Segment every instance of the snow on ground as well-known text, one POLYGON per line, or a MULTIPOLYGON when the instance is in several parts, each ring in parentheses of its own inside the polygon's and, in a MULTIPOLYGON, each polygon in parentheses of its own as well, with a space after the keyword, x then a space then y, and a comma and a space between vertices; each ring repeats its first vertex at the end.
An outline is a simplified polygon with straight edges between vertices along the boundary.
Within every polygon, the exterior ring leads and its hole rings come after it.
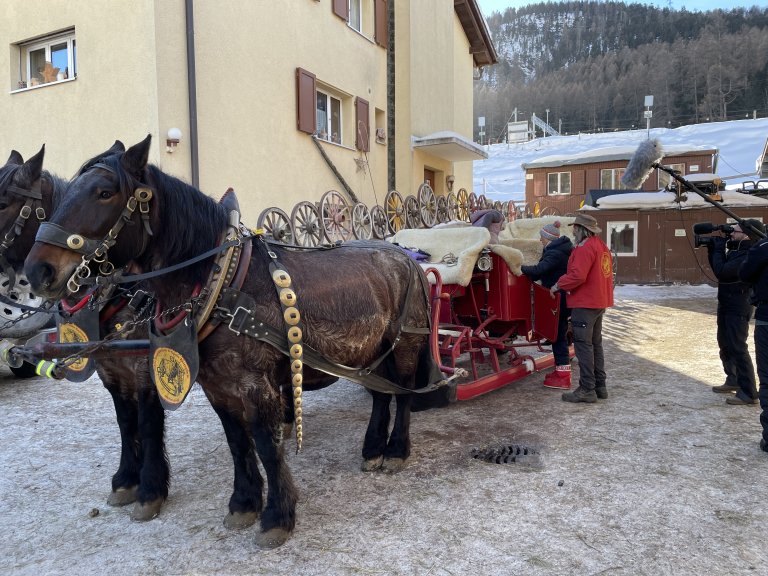
MULTIPOLYGON (((625 131, 540 138, 524 143, 486 145, 489 159, 474 161, 474 192, 479 195, 484 193, 489 199, 502 201, 509 200, 519 202, 525 199, 525 186, 524 173, 521 164, 556 155, 571 155, 602 148, 637 146, 649 137, 646 130, 625 131)), ((650 129, 650 138, 659 140, 664 147, 682 145, 712 146, 719 150, 718 175, 731 185, 748 180, 756 180, 756 161, 763 151, 768 133, 768 118, 690 125, 673 129, 655 128, 650 129)))

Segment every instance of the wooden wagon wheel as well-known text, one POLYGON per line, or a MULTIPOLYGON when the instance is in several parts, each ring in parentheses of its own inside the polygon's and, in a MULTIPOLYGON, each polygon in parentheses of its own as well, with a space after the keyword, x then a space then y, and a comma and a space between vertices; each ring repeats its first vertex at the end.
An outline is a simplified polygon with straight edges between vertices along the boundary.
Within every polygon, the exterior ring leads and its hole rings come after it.
POLYGON ((461 188, 458 192, 457 199, 457 210, 456 217, 458 220, 469 221, 470 215, 469 196, 465 188, 461 188))
POLYGON ((320 221, 320 214, 315 204, 306 201, 302 201, 293 208, 291 215, 291 221, 293 225, 295 244, 299 246, 312 247, 320 245, 323 240, 323 232, 320 221))
POLYGON ((352 236, 352 224, 350 210, 344 198, 336 190, 330 190, 321 196, 320 207, 321 223, 327 239, 332 242, 349 240, 352 236))
POLYGON ((396 191, 392 189, 385 198, 385 206, 384 208, 387 219, 388 227, 391 233, 395 233, 404 228, 406 224, 405 207, 402 196, 396 191))
POLYGON ((416 197, 412 195, 408 195, 405 199, 405 214, 407 227, 413 229, 421 227, 421 218, 419 202, 416 197))
POLYGON ((352 230, 355 238, 367 240, 372 238, 373 229, 371 215, 366 205, 362 203, 356 203, 352 210, 352 230))
POLYGON ((436 202, 437 211, 436 215, 438 223, 445 223, 451 220, 449 214, 448 203, 448 199, 444 196, 438 196, 436 202))
POLYGON ((387 216, 385 210, 380 205, 376 205, 371 209, 370 214, 373 236, 378 239, 383 240, 387 234, 387 216))
POLYGON ((479 209, 478 206, 478 202, 476 194, 474 192, 468 194, 467 200, 467 204, 470 216, 474 212, 479 209))
POLYGON ((452 191, 448 193, 447 199, 448 221, 456 220, 459 216, 458 215, 459 211, 459 207, 456 195, 452 191))
POLYGON ((257 227, 265 230, 266 234, 270 236, 276 241, 287 244, 294 244, 294 233, 289 216, 282 210, 276 207, 270 207, 261 212, 257 220, 257 227))
POLYGON ((561 216, 560 210, 557 207, 553 206, 547 206, 540 211, 539 216, 545 216, 549 215, 556 216, 561 216))
POLYGON ((433 227, 438 221, 438 207, 436 197, 430 185, 425 181, 419 188, 417 196, 421 220, 426 227, 429 228, 433 227))
POLYGON ((504 208, 503 213, 507 221, 511 221, 515 220, 518 216, 517 208, 516 207, 514 201, 511 200, 506 203, 506 207, 504 208))
POLYGON ((484 210, 490 208, 490 203, 486 197, 486 196, 482 194, 477 197, 477 209, 480 210, 484 210))
POLYGON ((503 212, 503 204, 502 202, 497 200, 493 204, 493 209, 500 211, 498 212, 503 212))

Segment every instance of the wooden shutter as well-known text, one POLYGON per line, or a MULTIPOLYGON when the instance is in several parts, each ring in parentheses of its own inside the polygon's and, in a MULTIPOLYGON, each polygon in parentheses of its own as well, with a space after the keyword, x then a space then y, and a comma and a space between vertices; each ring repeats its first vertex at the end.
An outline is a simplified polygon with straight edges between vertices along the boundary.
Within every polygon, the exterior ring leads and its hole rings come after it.
POLYGON ((375 29, 374 38, 376 43, 386 49, 388 45, 388 21, 387 0, 374 0, 375 4, 374 12, 375 18, 375 29))
POLYGON ((369 112, 369 103, 365 100, 358 97, 355 102, 356 120, 356 148, 367 153, 370 149, 370 135, 369 112))
POLYGON ((546 196, 547 192, 547 175, 545 172, 542 179, 541 175, 537 174, 534 176, 533 185, 533 193, 534 197, 539 197, 546 196), (536 176, 540 176, 537 179, 536 176))
POLYGON ((341 18, 347 22, 349 18, 349 13, 348 0, 332 0, 332 7, 333 13, 341 18))
POLYGON ((315 75, 301 68, 297 68, 296 72, 297 88, 297 129, 312 135, 316 130, 316 79, 315 75))

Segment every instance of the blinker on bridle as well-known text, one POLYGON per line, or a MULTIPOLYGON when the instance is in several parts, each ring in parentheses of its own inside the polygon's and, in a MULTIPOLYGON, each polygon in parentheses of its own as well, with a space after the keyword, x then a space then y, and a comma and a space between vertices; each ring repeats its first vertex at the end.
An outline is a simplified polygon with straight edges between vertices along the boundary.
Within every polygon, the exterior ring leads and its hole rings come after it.
POLYGON ((34 208, 37 219, 41 223, 45 220, 46 216, 42 203, 41 180, 38 178, 30 189, 21 188, 12 184, 6 187, 6 191, 26 199, 25 203, 21 208, 19 213, 14 223, 5 235, 0 246, 0 268, 4 271, 8 278, 9 282, 8 290, 11 290, 15 284, 15 272, 9 263, 6 258, 6 254, 18 236, 20 235, 34 208))
MULTIPOLYGON (((116 242, 118 234, 126 224, 130 222, 138 205, 143 227, 142 244, 138 256, 142 254, 146 248, 149 236, 153 235, 149 221, 149 203, 153 196, 153 191, 149 188, 141 186, 134 190, 133 195, 129 197, 125 207, 115 223, 104 238, 100 241, 69 232, 57 224, 45 222, 40 225, 35 240, 82 254, 82 260, 67 282, 67 288, 72 293, 77 292, 81 286, 81 280, 89 277, 91 273, 89 263, 94 262, 99 263, 99 274, 105 276, 111 274, 115 269, 114 265, 107 260, 107 252, 116 242)), ((94 164, 89 168, 101 168, 115 174, 115 169, 105 164, 100 162, 94 164)))

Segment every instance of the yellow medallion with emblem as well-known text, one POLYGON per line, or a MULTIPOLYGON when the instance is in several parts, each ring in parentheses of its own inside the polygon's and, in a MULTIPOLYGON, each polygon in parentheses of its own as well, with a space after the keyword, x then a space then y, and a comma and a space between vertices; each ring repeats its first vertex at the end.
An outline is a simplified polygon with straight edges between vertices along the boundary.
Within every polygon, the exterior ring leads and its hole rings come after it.
POLYGON ((611 259, 609 253, 606 252, 602 254, 601 261, 601 270, 604 277, 607 278, 611 276, 612 272, 611 259))
POLYGON ((178 405, 184 400, 191 386, 191 378, 189 366, 182 355, 170 348, 162 347, 155 350, 153 355, 152 368, 156 387, 161 398, 171 405, 178 405))
MULTIPOLYGON (((64 323, 59 325, 59 335, 58 333, 59 342, 66 343, 85 343, 89 342, 89 338, 84 330, 75 324, 71 323, 64 323)), ((68 369, 77 372, 84 370, 88 362, 88 358, 80 358, 67 366, 68 369)))

